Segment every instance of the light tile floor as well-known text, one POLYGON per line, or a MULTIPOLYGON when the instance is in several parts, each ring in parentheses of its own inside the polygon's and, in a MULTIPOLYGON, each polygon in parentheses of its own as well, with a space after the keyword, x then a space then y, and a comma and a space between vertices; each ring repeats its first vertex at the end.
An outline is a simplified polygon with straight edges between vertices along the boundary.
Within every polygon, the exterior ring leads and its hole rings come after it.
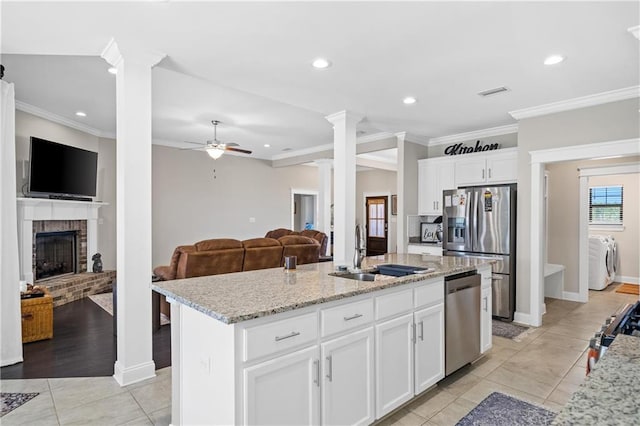
MULTIPOLYGON (((552 299, 546 299, 546 313, 541 327, 532 330, 518 341, 494 337, 492 350, 483 358, 453 374, 413 402, 381 421, 379 425, 418 426, 453 425, 492 392, 497 391, 543 406, 552 411, 559 411, 584 379, 588 341, 600 327, 606 317, 616 311, 622 304, 637 301, 637 296, 616 293, 613 285, 601 292, 590 291, 590 302, 585 304, 552 299)), ((1 380, 0 385, 1 392, 41 392, 38 396, 0 419, 1 425, 121 425, 169 425, 171 418, 171 368, 157 370, 157 377, 122 388, 110 377, 15 380, 1 380)))

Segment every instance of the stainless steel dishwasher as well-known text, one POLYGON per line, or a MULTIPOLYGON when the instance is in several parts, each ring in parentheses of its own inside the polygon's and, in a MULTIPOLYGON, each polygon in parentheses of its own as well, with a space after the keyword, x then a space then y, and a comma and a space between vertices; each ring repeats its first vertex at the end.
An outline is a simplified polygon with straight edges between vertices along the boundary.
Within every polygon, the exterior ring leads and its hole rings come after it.
POLYGON ((481 308, 480 304, 481 294, 481 276, 474 271, 468 272, 445 277, 445 375, 447 376, 467 364, 477 359, 480 355, 480 330, 481 308))

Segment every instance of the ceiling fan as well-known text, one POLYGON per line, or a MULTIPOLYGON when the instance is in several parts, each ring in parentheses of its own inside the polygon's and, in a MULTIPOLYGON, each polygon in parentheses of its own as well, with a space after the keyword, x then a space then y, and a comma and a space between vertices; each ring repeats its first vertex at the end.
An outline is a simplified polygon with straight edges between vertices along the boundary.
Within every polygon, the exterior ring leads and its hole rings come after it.
MULTIPOLYGON (((217 127, 220 121, 216 120, 212 120, 212 124, 214 125, 214 139, 207 141, 206 145, 195 148, 186 148, 192 150, 205 150, 211 158, 216 159, 220 158, 225 151, 231 151, 238 152, 246 154, 251 154, 253 151, 237 148, 238 144, 236 143, 226 143, 220 142, 217 138, 217 127)), ((186 142, 194 144, 203 145, 195 142, 184 141, 186 142)))

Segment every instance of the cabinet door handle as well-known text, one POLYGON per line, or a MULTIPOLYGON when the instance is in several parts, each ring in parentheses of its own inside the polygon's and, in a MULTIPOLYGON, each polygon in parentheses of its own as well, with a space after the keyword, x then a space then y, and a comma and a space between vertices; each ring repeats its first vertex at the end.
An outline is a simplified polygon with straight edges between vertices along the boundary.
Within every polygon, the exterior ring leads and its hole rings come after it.
POLYGON ((433 209, 436 210, 436 203, 437 202, 433 201, 433 209))
POLYGON ((483 299, 483 310, 486 311, 487 311, 488 305, 487 297, 485 296, 483 299))
POLYGON ((435 202, 436 206, 436 210, 438 210, 439 204, 439 202, 437 201, 435 202))
POLYGON ((27 314, 22 314, 22 319, 32 319, 34 315, 31 313, 25 313, 27 314))
POLYGON ((416 325, 414 322, 412 325, 412 340, 415 345, 416 342, 416 325))
POLYGON ((486 178, 485 177, 485 171, 486 170, 482 169, 482 179, 486 178))
POLYGON ((491 168, 489 168, 488 171, 488 178, 491 179, 491 168))
POLYGON ((300 335, 300 332, 296 332, 294 331, 289 334, 284 336, 276 336, 275 339, 276 342, 290 338, 300 335))
POLYGON ((320 385, 320 369, 319 360, 314 360, 314 362, 313 363, 315 372, 314 383, 315 384, 319 387, 320 385))
POLYGON ((420 324, 420 333, 419 337, 421 341, 424 341, 424 325, 423 321, 420 321, 419 326, 420 324))
POLYGON ((363 315, 358 313, 348 317, 344 317, 344 320, 347 321, 348 321, 359 318, 363 316, 363 315))
POLYGON ((328 365, 326 377, 331 383, 332 379, 332 356, 330 355, 331 356, 327 356, 326 359, 328 363, 328 365))

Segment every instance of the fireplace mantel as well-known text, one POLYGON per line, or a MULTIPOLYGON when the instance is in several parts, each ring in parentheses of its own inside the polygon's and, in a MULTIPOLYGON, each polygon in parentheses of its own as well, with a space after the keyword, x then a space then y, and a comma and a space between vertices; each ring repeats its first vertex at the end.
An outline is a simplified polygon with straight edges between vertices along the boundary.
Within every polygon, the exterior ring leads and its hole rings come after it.
POLYGON ((18 232, 19 245, 20 273, 21 279, 30 283, 34 282, 32 258, 33 260, 33 221, 60 220, 87 220, 87 249, 88 257, 97 251, 97 241, 98 209, 108 203, 100 202, 91 202, 68 200, 56 200, 37 198, 24 198, 18 197, 17 202, 18 232))

